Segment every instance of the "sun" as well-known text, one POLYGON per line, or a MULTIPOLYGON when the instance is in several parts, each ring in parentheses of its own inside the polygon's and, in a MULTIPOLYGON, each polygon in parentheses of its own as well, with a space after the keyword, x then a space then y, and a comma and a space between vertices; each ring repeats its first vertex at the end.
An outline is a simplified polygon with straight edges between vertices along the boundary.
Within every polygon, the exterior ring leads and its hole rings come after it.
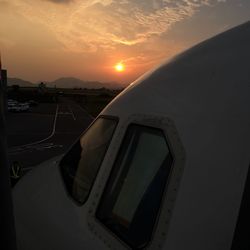
POLYGON ((121 63, 117 63, 114 68, 116 68, 114 69, 118 72, 121 72, 125 70, 125 68, 124 64, 120 62, 121 63))

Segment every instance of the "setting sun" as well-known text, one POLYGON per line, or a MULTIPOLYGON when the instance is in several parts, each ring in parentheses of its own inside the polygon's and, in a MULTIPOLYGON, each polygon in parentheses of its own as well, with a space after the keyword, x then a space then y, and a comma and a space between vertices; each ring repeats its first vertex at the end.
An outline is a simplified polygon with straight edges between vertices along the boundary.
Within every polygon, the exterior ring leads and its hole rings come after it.
POLYGON ((119 63, 115 65, 115 70, 119 72, 121 72, 125 70, 125 66, 121 63, 119 63))

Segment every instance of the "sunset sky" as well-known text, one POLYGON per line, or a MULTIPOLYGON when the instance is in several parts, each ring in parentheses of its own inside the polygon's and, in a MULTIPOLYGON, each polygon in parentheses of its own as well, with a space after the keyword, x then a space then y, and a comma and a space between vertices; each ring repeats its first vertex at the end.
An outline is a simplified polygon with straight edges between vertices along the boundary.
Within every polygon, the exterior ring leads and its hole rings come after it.
POLYGON ((113 81, 124 83, 129 83, 149 69, 179 52, 205 39, 246 21, 250 20, 250 0, 0 0, 0 48, 3 66, 8 69, 9 77, 16 77, 35 82, 42 81, 52 81, 60 77, 76 77, 84 80, 113 81), (116 70, 118 62, 125 66, 123 70, 116 70))

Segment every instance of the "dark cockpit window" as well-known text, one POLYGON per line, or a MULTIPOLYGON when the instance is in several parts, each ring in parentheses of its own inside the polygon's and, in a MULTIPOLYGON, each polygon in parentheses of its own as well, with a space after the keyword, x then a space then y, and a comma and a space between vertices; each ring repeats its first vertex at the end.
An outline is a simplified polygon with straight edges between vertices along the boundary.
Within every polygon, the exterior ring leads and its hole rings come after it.
POLYGON ((248 169, 247 179, 246 179, 244 191, 238 216, 238 218, 236 226, 232 243, 231 248, 231 250, 249 250, 250 248, 250 239, 249 235, 250 229, 250 182, 250 165, 248 169))
POLYGON ((108 228, 127 244, 134 249, 140 249, 146 246, 149 242, 152 236, 153 231, 159 212, 163 195, 168 178, 170 174, 173 161, 164 133, 159 129, 134 124, 129 126, 120 149, 96 213, 96 217, 108 228))
POLYGON ((101 117, 97 119, 63 158, 60 164, 62 175, 67 189, 69 193, 78 203, 83 204, 86 200, 90 192, 92 186, 97 175, 97 173, 110 143, 117 124, 117 120, 115 119, 101 117))

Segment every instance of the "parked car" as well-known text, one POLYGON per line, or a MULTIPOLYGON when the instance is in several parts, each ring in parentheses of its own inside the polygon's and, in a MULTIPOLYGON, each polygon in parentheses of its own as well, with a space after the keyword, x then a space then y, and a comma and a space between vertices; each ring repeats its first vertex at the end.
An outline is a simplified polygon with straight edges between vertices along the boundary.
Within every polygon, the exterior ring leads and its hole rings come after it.
POLYGON ((24 103, 19 103, 19 107, 21 111, 28 111, 30 107, 29 105, 30 104, 26 102, 24 103))
POLYGON ((7 107, 8 111, 17 112, 19 112, 20 111, 19 104, 16 100, 9 99, 7 102, 7 107))
POLYGON ((7 104, 10 105, 17 104, 19 102, 17 101, 12 99, 8 99, 7 104))
POLYGON ((13 112, 25 112, 29 110, 30 108, 29 103, 25 102, 25 103, 12 102, 8 102, 8 106, 7 107, 8 111, 13 112))
POLYGON ((21 108, 20 108, 19 104, 13 104, 15 105, 11 105, 9 106, 8 104, 8 111, 15 112, 21 112, 21 108))

